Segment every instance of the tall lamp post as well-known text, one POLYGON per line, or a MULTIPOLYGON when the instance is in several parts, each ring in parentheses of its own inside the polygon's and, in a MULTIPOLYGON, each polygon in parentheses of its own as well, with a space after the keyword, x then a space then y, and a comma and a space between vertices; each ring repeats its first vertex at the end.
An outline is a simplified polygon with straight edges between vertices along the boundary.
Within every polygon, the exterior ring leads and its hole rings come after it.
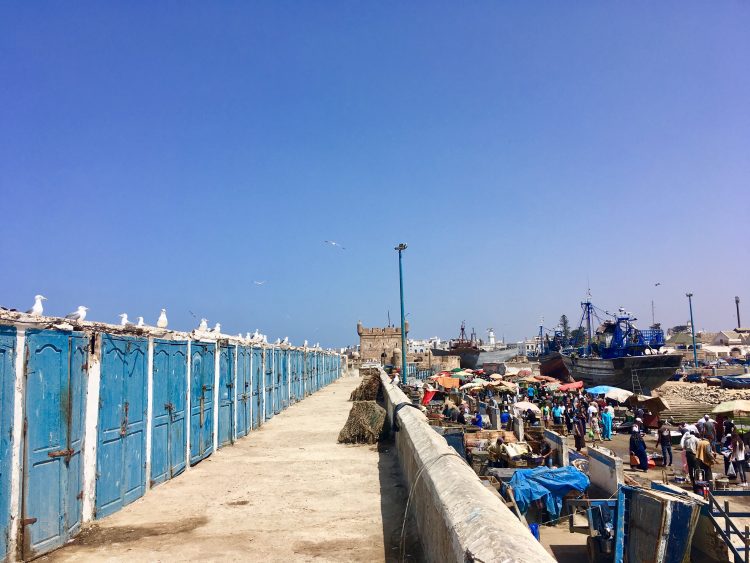
POLYGON ((695 330, 693 317, 692 304, 692 299, 693 293, 685 293, 689 301, 690 317, 691 325, 692 341, 694 361, 694 368, 696 369, 698 368, 697 359, 697 355, 695 335, 695 330))
POLYGON ((401 311, 401 324, 402 358, 402 367, 401 382, 405 385, 407 381, 407 360, 405 324, 404 303, 403 277, 402 268, 402 252, 407 249, 407 244, 401 243, 394 249, 398 252, 399 262, 400 301, 401 311))
POLYGON ((737 328, 741 328, 740 313, 739 307, 740 299, 738 296, 735 296, 736 313, 737 317, 737 328))

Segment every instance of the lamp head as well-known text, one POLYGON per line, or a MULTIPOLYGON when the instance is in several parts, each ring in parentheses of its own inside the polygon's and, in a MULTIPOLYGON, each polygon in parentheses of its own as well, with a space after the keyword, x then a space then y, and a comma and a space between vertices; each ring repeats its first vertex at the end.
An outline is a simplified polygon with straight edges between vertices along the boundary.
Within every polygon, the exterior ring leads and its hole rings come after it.
POLYGON ((400 252, 407 249, 407 244, 405 243, 400 243, 396 248, 395 246, 395 250, 400 252))

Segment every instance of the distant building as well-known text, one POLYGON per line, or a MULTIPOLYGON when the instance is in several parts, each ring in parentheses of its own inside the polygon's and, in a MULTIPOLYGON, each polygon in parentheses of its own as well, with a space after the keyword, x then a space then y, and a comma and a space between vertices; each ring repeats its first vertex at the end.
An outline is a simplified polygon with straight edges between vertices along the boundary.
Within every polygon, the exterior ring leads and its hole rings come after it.
MULTIPOLYGON (((357 332, 360 338, 359 352, 362 361, 372 361, 384 364, 388 364, 394 362, 394 351, 399 349, 399 358, 401 347, 401 327, 369 328, 363 327, 362 323, 358 321, 357 328, 357 332)), ((405 326, 407 336, 409 329, 408 320, 405 326)))

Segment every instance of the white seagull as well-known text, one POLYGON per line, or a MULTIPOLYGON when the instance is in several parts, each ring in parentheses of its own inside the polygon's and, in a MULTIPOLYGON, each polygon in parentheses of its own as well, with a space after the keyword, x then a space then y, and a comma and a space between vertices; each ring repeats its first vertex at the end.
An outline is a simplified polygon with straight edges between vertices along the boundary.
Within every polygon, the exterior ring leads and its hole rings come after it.
POLYGON ((157 321, 157 327, 160 328, 166 328, 168 324, 168 320, 166 314, 166 309, 161 309, 161 311, 159 317, 157 321))
POLYGON ((326 240, 322 242, 332 245, 330 246, 332 246, 340 248, 341 250, 345 250, 347 249, 337 242, 332 240, 326 240))
POLYGON ((65 316, 66 319, 80 322, 85 320, 88 308, 84 306, 78 306, 77 310, 65 316))
POLYGON ((279 338, 278 337, 274 343, 274 345, 279 345, 281 343, 281 339, 279 338))
POLYGON ((304 340, 303 347, 306 348, 308 347, 308 341, 306 340, 304 340))
POLYGON ((254 284, 258 286, 262 286, 263 285, 266 283, 266 280, 262 280, 264 281, 254 281, 254 284))
POLYGON ((42 301, 48 299, 42 295, 36 295, 34 304, 31 309, 27 310, 26 313, 37 316, 41 316, 43 313, 43 306, 42 301))
POLYGON ((212 330, 215 333, 220 334, 221 332, 221 327, 220 323, 217 322, 212 330))
POLYGON ((123 326, 131 326, 134 324, 128 320, 128 317, 126 313, 123 313, 119 315, 120 319, 120 325, 123 326))
POLYGON ((288 345, 289 343, 289 339, 288 337, 284 337, 283 341, 282 342, 283 344, 288 345))
POLYGON ((137 326, 140 327, 141 327, 145 326, 144 317, 140 316, 138 317, 137 326))
POLYGON ((197 329, 198 331, 207 332, 208 330, 207 319, 203 318, 202 318, 199 325, 197 329))

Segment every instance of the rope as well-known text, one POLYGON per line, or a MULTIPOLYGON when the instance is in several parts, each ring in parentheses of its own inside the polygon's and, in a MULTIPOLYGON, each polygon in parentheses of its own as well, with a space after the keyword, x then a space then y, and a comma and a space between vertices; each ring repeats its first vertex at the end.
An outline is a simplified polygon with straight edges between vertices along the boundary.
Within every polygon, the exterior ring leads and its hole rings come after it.
MULTIPOLYGON (((451 456, 455 456, 464 461, 459 454, 454 451, 446 452, 440 454, 429 462, 424 464, 417 473, 411 486, 405 509, 402 525, 399 544, 399 561, 404 562, 405 550, 404 540, 405 532, 405 528, 407 520, 409 507, 411 502, 414 491, 419 480, 423 472, 430 467, 436 462, 443 457, 451 456)), ((398 406, 402 406, 410 403, 402 403, 398 406)))

